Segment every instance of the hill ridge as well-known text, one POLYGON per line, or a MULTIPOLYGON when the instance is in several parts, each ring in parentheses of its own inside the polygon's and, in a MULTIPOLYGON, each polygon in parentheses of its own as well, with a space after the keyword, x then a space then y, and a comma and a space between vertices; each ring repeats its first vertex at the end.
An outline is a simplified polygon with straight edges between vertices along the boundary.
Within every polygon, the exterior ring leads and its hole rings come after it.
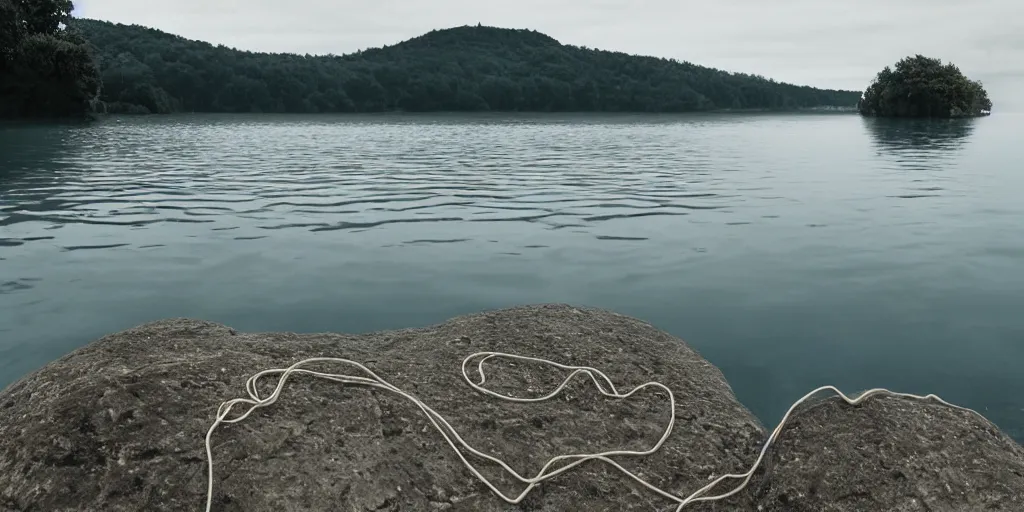
POLYGON ((112 112, 373 112, 394 111, 683 112, 728 109, 789 110, 831 106, 855 108, 861 92, 818 89, 779 82, 759 76, 724 71, 666 58, 632 55, 565 44, 536 30, 475 25, 467 25, 438 29, 391 45, 340 55, 306 55, 247 51, 190 39, 151 28, 78 18, 71 23, 94 45, 104 84, 101 98, 112 112))

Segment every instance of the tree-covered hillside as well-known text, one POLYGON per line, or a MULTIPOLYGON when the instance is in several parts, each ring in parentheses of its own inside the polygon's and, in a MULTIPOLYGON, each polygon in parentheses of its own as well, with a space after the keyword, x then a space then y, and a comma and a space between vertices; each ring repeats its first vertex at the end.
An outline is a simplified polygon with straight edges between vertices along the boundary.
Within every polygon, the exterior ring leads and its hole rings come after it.
POLYGON ((538 32, 484 27, 463 27, 435 31, 396 45, 343 56, 310 56, 245 52, 186 39, 149 28, 75 19, 73 24, 94 45, 103 80, 102 98, 114 112, 336 112, 419 111, 627 111, 670 112, 724 109, 791 109, 827 106, 856 107, 860 92, 827 90, 783 84, 757 76, 729 73, 688 63, 568 46, 538 32))

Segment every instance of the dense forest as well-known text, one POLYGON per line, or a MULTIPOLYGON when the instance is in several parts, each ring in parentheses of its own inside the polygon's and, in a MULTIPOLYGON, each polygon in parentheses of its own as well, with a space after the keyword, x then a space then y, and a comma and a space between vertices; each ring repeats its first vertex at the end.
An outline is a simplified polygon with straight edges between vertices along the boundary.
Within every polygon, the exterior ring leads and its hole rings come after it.
POLYGON ((894 68, 886 67, 880 72, 866 91, 858 107, 862 115, 884 117, 930 117, 947 118, 970 117, 984 115, 991 111, 992 103, 981 83, 969 79, 952 63, 943 64, 941 60, 917 55, 901 59, 894 68))
POLYGON ((73 6, 71 0, 0 0, 0 118, 21 117, 83 117, 91 112, 100 86, 100 79, 94 60, 84 39, 77 32, 67 28, 73 6))
POLYGON ((72 24, 93 45, 103 82, 101 98, 110 112, 368 112, 391 111, 596 111, 673 112, 724 109, 792 109, 834 106, 856 108, 860 92, 825 90, 779 83, 759 76, 729 73, 684 62, 569 46, 534 31, 471 26, 436 31, 392 46, 341 56, 322 56, 252 53, 190 40, 153 29, 76 18, 72 24))

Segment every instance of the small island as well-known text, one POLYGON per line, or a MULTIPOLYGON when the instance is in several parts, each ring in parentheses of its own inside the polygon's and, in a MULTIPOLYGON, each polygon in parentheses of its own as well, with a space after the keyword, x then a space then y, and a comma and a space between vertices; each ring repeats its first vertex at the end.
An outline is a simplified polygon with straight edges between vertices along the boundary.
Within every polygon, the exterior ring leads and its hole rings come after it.
POLYGON ((861 114, 870 117, 936 118, 959 118, 989 115, 993 106, 981 83, 968 79, 954 64, 919 55, 902 59, 893 68, 887 67, 882 70, 865 92, 858 107, 861 114))

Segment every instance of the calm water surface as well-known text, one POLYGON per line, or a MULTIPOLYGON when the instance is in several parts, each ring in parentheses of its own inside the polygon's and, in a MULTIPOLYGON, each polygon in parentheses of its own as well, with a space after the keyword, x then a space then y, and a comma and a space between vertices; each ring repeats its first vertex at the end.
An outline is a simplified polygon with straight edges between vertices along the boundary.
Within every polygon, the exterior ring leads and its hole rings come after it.
POLYGON ((639 317, 686 340, 725 372, 741 401, 772 426, 791 402, 813 387, 831 383, 850 391, 879 386, 940 396, 980 410, 1020 440, 1024 436, 1024 147, 1020 142, 1024 116, 1005 115, 965 122, 893 123, 840 115, 620 116, 395 116, 368 117, 196 116, 113 119, 86 127, 0 126, 0 386, 104 334, 160 318, 184 316, 215 320, 246 331, 364 331, 427 325, 461 314, 525 303, 562 302, 603 307, 639 317))

